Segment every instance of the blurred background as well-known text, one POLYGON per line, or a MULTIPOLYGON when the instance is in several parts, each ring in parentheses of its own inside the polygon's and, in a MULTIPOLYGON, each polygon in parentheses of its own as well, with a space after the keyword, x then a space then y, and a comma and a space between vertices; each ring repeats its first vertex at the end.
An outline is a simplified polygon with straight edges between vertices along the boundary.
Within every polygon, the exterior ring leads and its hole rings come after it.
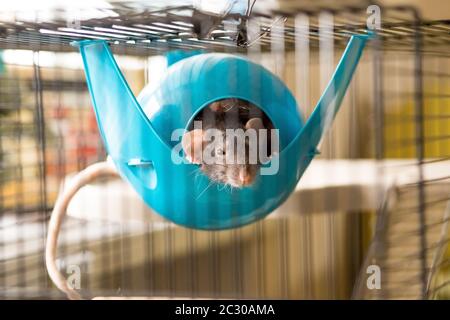
POLYGON ((145 85, 158 82, 167 70, 167 53, 176 50, 201 50, 245 55, 280 76, 294 94, 303 114, 308 117, 329 79, 351 34, 366 33, 369 5, 377 5, 382 19, 378 35, 366 48, 332 129, 321 145, 321 154, 312 164, 287 202, 264 220, 242 228, 224 231, 196 231, 177 226, 165 220, 145 206, 131 188, 121 179, 104 179, 84 187, 71 201, 59 240, 58 261, 60 269, 69 277, 79 267, 80 293, 86 298, 103 297, 118 298, 137 297, 330 299, 450 299, 450 258, 448 221, 450 213, 450 4, 440 1, 291 1, 287 0, 227 1, 126 1, 120 0, 38 1, 16 0, 0 4, 0 299, 55 299, 66 298, 52 285, 45 268, 44 253, 47 224, 57 196, 74 174, 91 164, 107 158, 98 132, 80 56, 70 42, 83 39, 104 39, 109 42, 121 69, 136 96, 145 85), (371 289, 367 285, 370 266, 376 265, 381 270, 381 288, 371 289))

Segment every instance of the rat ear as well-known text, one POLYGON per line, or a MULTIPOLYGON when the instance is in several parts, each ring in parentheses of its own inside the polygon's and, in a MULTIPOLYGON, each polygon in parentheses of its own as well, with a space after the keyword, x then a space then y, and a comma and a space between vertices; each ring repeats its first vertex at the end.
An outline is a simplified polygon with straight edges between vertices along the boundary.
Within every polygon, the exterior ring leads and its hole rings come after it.
POLYGON ((203 129, 195 129, 184 134, 182 138, 182 147, 188 161, 195 164, 199 164, 202 162, 203 142, 203 129))
POLYGON ((265 128, 264 127, 263 122, 261 118, 252 118, 248 120, 245 126, 246 129, 253 129, 257 130, 265 128))
POLYGON ((239 106, 238 99, 231 98, 227 98, 229 99, 225 99, 219 100, 214 102, 209 105, 210 110, 214 112, 220 113, 224 113, 229 111, 235 106, 239 106))
POLYGON ((210 110, 212 110, 214 112, 222 112, 223 110, 223 109, 222 105, 220 101, 216 101, 212 103, 209 106, 210 110))

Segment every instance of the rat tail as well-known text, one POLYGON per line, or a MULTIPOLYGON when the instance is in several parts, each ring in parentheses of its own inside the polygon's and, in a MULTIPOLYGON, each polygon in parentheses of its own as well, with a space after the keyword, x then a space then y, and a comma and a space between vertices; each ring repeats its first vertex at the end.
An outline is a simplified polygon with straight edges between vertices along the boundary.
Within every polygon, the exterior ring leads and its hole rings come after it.
POLYGON ((58 289, 59 289, 65 293, 69 299, 76 300, 82 299, 81 295, 70 286, 65 278, 58 269, 56 262, 57 241, 63 220, 66 215, 67 208, 71 200, 78 191, 80 189, 85 185, 91 182, 95 179, 101 176, 118 176, 117 172, 111 163, 107 162, 100 162, 92 165, 77 174, 73 179, 68 187, 64 189, 58 197, 51 215, 48 230, 45 255, 47 271, 51 279, 58 289))

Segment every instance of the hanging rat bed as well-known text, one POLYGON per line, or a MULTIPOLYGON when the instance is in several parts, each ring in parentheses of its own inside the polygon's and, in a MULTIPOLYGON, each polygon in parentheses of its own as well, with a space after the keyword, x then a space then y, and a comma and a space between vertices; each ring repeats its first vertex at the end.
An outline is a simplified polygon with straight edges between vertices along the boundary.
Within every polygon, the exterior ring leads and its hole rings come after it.
MULTIPOLYGON (((120 175, 131 184, 148 206, 169 220, 186 227, 211 230, 238 227, 261 219, 279 206, 291 193, 317 151, 317 145, 337 112, 358 62, 367 38, 365 35, 354 35, 350 40, 333 76, 310 117, 305 124, 293 96, 284 83, 276 76, 260 65, 238 56, 218 53, 200 54, 182 60, 172 65, 158 87, 150 92, 145 92, 136 99, 119 69, 106 41, 80 41, 78 45, 82 55, 88 84, 101 134, 107 151, 120 175), (279 135, 279 153, 272 156, 270 162, 277 161, 278 172, 258 176, 257 182, 248 187, 231 190, 216 188, 206 188, 210 182, 208 177, 193 174, 199 167, 188 163, 174 163, 172 156, 173 142, 171 138, 175 130, 188 127, 194 116, 203 108, 213 102, 224 98, 236 98, 248 101, 260 108, 271 120, 279 135)), ((266 163, 262 167, 270 167, 273 163, 266 163)))
POLYGON ((101 40, 86 40, 76 43, 82 55, 89 91, 91 95, 99 129, 107 151, 114 165, 96 164, 79 173, 68 188, 58 198, 50 221, 46 253, 47 268, 55 284, 72 298, 79 298, 78 293, 70 289, 55 264, 57 238, 64 213, 70 200, 81 187, 102 174, 119 175, 129 182, 145 203, 155 211, 174 223, 191 228, 209 230, 233 228, 245 225, 263 218, 283 203, 295 188, 302 175, 317 152, 317 146, 336 115, 369 36, 365 35, 352 35, 331 79, 308 120, 304 121, 293 95, 280 79, 262 66, 239 56, 217 53, 198 54, 181 60, 170 66, 165 76, 156 88, 150 91, 145 90, 135 99, 106 42, 101 40), (197 113, 212 102, 229 98, 235 98, 247 101, 260 108, 270 119, 278 131, 279 149, 262 168, 272 166, 276 160, 277 170, 267 174, 260 174, 257 181, 248 187, 235 189, 207 188, 210 182, 207 176, 195 174, 198 169, 196 165, 187 162, 175 163, 172 157, 174 142, 171 138, 175 130, 188 128, 197 113))

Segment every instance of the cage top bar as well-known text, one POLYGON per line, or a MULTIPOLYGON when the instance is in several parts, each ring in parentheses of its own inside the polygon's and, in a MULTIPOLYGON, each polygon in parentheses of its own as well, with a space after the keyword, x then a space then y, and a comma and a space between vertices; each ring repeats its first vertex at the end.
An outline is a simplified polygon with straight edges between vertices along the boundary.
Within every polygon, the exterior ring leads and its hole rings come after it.
MULTIPOLYGON (((283 28, 283 33, 277 32, 283 38, 286 50, 295 50, 295 16, 302 14, 309 17, 309 37, 311 48, 318 47, 319 31, 319 17, 324 12, 332 13, 334 23, 332 36, 337 46, 344 47, 351 34, 363 34, 367 28, 367 8, 351 6, 313 7, 284 10, 269 10, 265 13, 255 12, 248 16, 237 13, 230 13, 222 16, 198 10, 192 6, 181 6, 152 10, 148 8, 132 6, 119 2, 114 2, 111 9, 101 9, 102 17, 81 20, 62 18, 61 14, 55 14, 56 18, 33 22, 22 20, 16 16, 10 21, 0 20, 0 49, 23 49, 61 51, 71 51, 70 42, 85 39, 104 39, 124 52, 134 54, 149 54, 149 50, 155 53, 169 49, 204 49, 214 51, 232 50, 245 52, 247 44, 258 40, 262 51, 269 51, 275 38, 271 31, 277 28, 283 28), (247 23, 250 19, 255 22, 259 31, 255 34, 250 34, 247 30, 247 23), (284 23, 279 26, 280 16, 284 23)), ((381 29, 377 32, 382 41, 384 47, 390 49, 411 50, 419 32, 423 39, 424 46, 446 46, 450 44, 450 20, 438 21, 418 21, 412 8, 396 7, 383 9, 382 24, 381 29)))

